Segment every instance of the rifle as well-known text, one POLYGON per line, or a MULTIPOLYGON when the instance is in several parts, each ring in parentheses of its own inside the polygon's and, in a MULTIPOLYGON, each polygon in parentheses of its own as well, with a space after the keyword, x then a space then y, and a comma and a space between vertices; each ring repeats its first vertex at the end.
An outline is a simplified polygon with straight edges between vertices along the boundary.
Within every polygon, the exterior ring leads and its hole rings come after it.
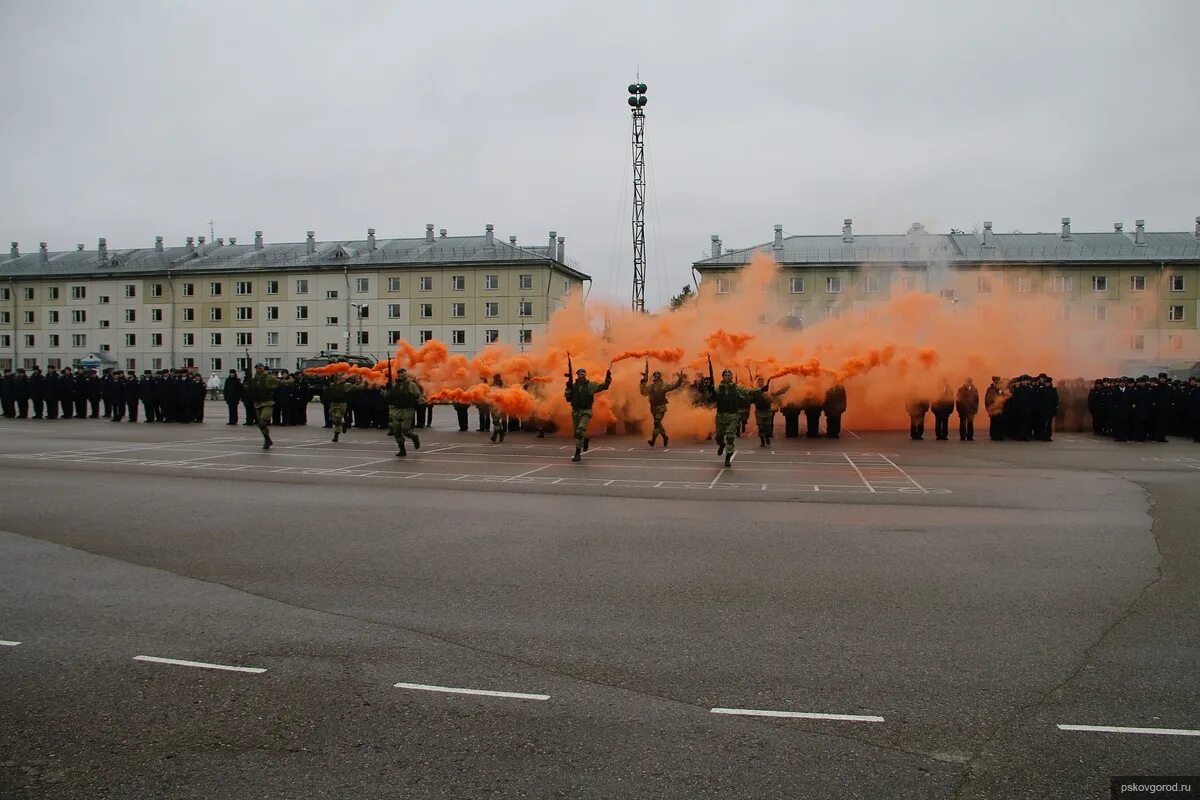
POLYGON ((710 383, 715 389, 715 379, 713 367, 711 359, 711 354, 706 354, 708 363, 708 370, 710 383))
POLYGON ((387 382, 386 387, 389 388, 393 385, 392 369, 391 358, 387 359, 387 382))
POLYGON ((647 383, 649 379, 649 370, 648 357, 645 361, 645 365, 642 379, 642 383, 647 383))
POLYGON ((570 353, 567 351, 568 371, 566 374, 566 381, 568 389, 573 388, 573 368, 570 353))

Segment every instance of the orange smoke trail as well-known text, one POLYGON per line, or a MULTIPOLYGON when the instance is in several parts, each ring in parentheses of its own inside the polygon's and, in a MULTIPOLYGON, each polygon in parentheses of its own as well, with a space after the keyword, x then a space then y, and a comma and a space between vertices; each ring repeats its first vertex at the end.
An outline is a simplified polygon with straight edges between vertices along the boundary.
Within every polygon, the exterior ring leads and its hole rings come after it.
POLYGON ((633 358, 650 358, 669 363, 677 362, 683 358, 683 348, 679 347, 659 349, 652 348, 646 349, 631 349, 619 353, 612 358, 613 363, 633 358))

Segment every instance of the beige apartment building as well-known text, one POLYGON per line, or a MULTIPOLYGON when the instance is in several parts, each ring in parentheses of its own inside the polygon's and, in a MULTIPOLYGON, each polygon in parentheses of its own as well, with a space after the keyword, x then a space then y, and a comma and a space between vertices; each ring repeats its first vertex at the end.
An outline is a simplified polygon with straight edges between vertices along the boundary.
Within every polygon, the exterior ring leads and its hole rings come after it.
POLYGON ((551 231, 545 244, 532 246, 497 240, 490 224, 481 235, 452 237, 428 224, 422 239, 377 239, 373 228, 362 241, 317 241, 312 230, 301 243, 268 244, 257 231, 253 244, 189 237, 184 246, 166 248, 160 236, 152 248, 109 250, 103 238, 95 250, 50 251, 43 242, 37 252, 26 254, 13 242, 8 259, 0 259, 0 367, 61 366, 96 362, 122 369, 196 368, 205 373, 246 367, 246 358, 289 369, 320 351, 385 356, 399 338, 418 345, 432 338, 444 341, 451 351, 471 355, 495 341, 523 350, 533 345, 556 309, 589 278, 565 258, 565 239, 551 231))
POLYGON ((1017 304, 1025 297, 1052 302, 1070 346, 1130 366, 1185 368, 1200 360, 1200 216, 1193 232, 1152 232, 1138 219, 1132 232, 1117 222, 1112 232, 1073 233, 1069 218, 1062 218, 1059 233, 995 233, 990 221, 978 232, 929 233, 917 222, 903 235, 862 235, 854 233, 851 219, 845 219, 841 235, 784 235, 782 225, 776 225, 773 241, 745 249, 725 251, 718 235, 711 236, 711 255, 692 264, 702 281, 714 285, 717 296, 735 292, 740 271, 757 251, 769 254, 782 266, 774 286, 774 307, 763 311, 788 327, 801 328, 850 311, 867 311, 896 294, 916 290, 938 294, 953 305, 955 313, 981 313, 978 300, 1006 290, 1017 304))

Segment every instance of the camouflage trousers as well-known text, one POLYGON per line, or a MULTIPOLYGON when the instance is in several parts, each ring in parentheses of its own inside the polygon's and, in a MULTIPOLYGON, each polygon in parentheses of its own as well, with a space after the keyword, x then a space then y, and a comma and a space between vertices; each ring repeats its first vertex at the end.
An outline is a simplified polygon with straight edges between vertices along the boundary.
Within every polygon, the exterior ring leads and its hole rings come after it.
POLYGON ((576 446, 581 448, 586 437, 588 425, 589 425, 593 415, 592 409, 572 409, 572 423, 574 431, 576 446))
POLYGON ((741 421, 740 412, 725 413, 717 412, 716 417, 716 440, 719 445, 724 444, 726 453, 734 453, 735 444, 741 421))
POLYGON ((402 442, 403 436, 416 440, 412 430, 415 423, 416 410, 412 408, 401 408, 389 406, 389 435, 393 436, 398 442, 402 442))
POLYGON ((773 437, 775 414, 775 410, 756 410, 755 414, 759 437, 769 438, 773 437))
POLYGON ((348 402, 330 402, 330 418, 334 431, 340 431, 344 425, 345 417, 348 405, 348 402))
POLYGON ((652 439, 661 436, 667 440, 667 433, 662 425, 662 421, 667 411, 667 405, 657 405, 650 407, 653 422, 652 439))
POLYGON ((497 407, 491 407, 492 423, 492 430, 497 433, 507 433, 508 429, 508 416, 503 410, 497 407))
POLYGON ((273 416, 274 402, 254 402, 255 418, 259 427, 264 427, 269 426, 273 416))

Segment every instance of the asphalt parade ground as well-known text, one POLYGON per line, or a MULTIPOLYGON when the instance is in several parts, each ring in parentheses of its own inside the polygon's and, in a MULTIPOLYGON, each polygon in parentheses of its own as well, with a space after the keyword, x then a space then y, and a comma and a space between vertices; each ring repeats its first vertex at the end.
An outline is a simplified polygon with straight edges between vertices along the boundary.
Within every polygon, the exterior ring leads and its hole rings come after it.
POLYGON ((319 425, 274 429, 275 447, 265 452, 255 428, 224 426, 221 405, 211 404, 206 425, 134 424, 98 420, 0 421, 0 798, 545 798, 1108 798, 1110 775, 1197 775, 1200 765, 1200 445, 1175 438, 1168 444, 1118 444, 1077 432, 1038 442, 913 442, 902 432, 845 432, 841 440, 743 438, 728 470, 711 443, 674 438, 668 451, 629 436, 597 436, 579 465, 568 440, 512 431, 503 444, 438 423, 404 459, 381 431, 352 430, 336 445, 319 425))

